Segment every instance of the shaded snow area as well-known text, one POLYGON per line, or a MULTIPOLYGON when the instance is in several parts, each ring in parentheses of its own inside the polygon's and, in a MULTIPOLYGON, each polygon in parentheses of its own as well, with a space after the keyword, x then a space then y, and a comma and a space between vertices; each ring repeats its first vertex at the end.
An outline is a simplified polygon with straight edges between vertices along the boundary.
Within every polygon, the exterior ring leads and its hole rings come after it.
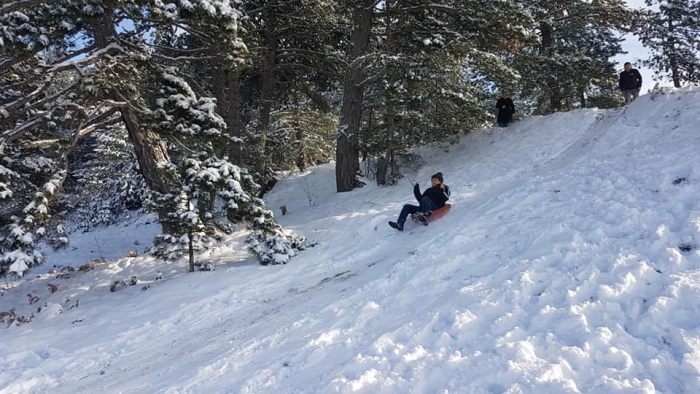
MULTIPOLYGON (((414 203, 410 182, 405 178, 395 187, 367 186, 349 193, 335 194, 334 167, 329 165, 280 181, 266 198, 282 225, 318 243, 284 266, 259 266, 243 251, 242 237, 231 239, 228 246, 205 257, 218 265, 215 271, 185 274, 185 262, 167 265, 148 257, 124 257, 123 250, 107 257, 107 262, 63 280, 47 273, 57 256, 0 296, 0 311, 9 309, 13 301, 29 312, 27 293, 41 298, 31 306, 47 305, 29 324, 0 328, 0 393, 527 393, 700 393, 700 350, 700 89, 642 96, 629 107, 610 110, 589 109, 526 119, 506 129, 484 129, 462 136, 458 143, 417 149, 426 165, 407 175, 427 186, 433 173, 441 171, 452 190, 452 211, 424 228, 409 222, 403 234, 387 226, 405 203, 414 203), (138 275, 139 284, 109 292, 111 281, 138 275), (46 289, 49 282, 59 287, 53 295, 46 289), (282 204, 289 212, 280 216, 282 204)), ((128 228, 129 242, 149 243, 157 229, 136 223, 128 228)), ((94 233, 86 233, 83 248, 74 250, 75 265, 91 262, 94 233)), ((72 234, 72 246, 80 245, 80 234, 72 234)))

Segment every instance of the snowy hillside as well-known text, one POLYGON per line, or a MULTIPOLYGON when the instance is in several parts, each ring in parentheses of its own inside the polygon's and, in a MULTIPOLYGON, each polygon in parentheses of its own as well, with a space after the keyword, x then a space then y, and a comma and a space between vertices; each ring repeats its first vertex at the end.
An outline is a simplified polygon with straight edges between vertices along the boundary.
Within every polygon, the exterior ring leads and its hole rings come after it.
POLYGON ((32 272, 36 278, 20 282, 0 296, 0 312, 22 301, 15 313, 26 315, 41 305, 45 308, 27 325, 0 328, 0 393, 565 393, 700 393, 700 135, 698 131, 700 90, 645 95, 625 109, 584 110, 526 119, 507 129, 486 129, 463 136, 457 145, 419 148, 426 165, 409 176, 425 187, 431 174, 441 170, 452 190, 452 211, 426 228, 409 223, 403 234, 388 227, 404 203, 414 203, 409 180, 403 179, 397 187, 378 187, 371 184, 350 193, 336 194, 333 165, 317 167, 311 172, 280 181, 266 199, 284 226, 318 243, 284 266, 259 266, 242 251, 241 238, 205 259, 218 263, 216 272, 183 273, 185 264, 166 265, 149 257, 124 257, 127 251, 150 242, 155 229, 143 219, 103 234, 73 234, 71 253, 51 255, 47 265, 32 272), (53 264, 80 266, 103 254, 108 261, 84 272, 74 271, 67 280, 47 273, 53 264), (139 284, 111 292, 108 288, 115 277, 139 277, 139 284), (282 204, 289 210, 286 216, 279 215, 282 204), (32 294, 40 299, 29 306, 32 294))

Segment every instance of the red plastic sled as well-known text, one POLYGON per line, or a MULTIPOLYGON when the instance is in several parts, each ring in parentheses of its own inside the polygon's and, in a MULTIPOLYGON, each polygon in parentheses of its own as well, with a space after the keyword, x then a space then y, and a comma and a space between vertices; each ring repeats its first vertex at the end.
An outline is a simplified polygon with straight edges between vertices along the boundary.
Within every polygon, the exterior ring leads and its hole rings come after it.
MULTIPOLYGON (((447 204, 442 207, 433 211, 431 215, 427 221, 431 222, 445 215, 451 208, 451 204, 447 204)), ((417 222, 417 218, 412 215, 411 214, 411 218, 412 218, 414 222, 417 222)))
POLYGON ((428 221, 432 221, 438 219, 446 214, 451 208, 451 204, 447 204, 442 207, 433 211, 428 221))

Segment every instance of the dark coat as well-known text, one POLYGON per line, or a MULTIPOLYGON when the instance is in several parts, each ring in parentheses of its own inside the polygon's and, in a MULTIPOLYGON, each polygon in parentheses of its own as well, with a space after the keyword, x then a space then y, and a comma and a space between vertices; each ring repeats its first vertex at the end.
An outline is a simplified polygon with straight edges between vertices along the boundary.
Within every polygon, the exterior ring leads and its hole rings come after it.
POLYGON ((621 71, 619 78, 619 87, 621 91, 630 90, 640 89, 642 85, 642 77, 636 68, 629 71, 621 71))
POLYGON ((431 199, 435 204, 436 208, 440 208, 444 206, 450 195, 450 191, 448 186, 443 184, 444 186, 444 190, 438 186, 428 188, 421 196, 419 185, 417 183, 414 187, 414 195, 419 203, 422 197, 427 197, 431 199))
POLYGON ((504 98, 502 97, 497 100, 496 107, 498 109, 497 122, 506 124, 512 122, 512 114, 515 113, 515 109, 514 104, 511 98, 504 98))

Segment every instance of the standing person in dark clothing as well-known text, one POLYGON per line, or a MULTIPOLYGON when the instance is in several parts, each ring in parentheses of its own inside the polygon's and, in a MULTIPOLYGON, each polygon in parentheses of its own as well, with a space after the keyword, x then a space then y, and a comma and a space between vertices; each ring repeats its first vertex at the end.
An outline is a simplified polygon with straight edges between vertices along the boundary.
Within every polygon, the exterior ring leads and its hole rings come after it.
POLYGON ((438 172, 431 177, 431 181, 432 187, 427 189, 421 196, 418 182, 414 186, 414 195, 420 204, 419 206, 408 204, 404 205, 396 222, 388 222, 391 227, 403 232, 405 222, 409 214, 422 213, 418 220, 424 225, 428 226, 428 219, 431 215, 433 210, 443 207, 449 198, 450 192, 449 187, 443 183, 443 177, 442 173, 438 172))
POLYGON ((624 71, 621 72, 619 78, 619 87, 623 94, 625 101, 625 105, 629 104, 637 98, 640 92, 642 84, 642 77, 638 70, 633 68, 630 62, 626 62, 624 65, 624 71))
POLYGON ((515 111, 514 104, 512 100, 506 92, 502 92, 501 97, 497 100, 496 107, 498 110, 497 121, 498 127, 507 127, 512 121, 512 116, 515 111))

